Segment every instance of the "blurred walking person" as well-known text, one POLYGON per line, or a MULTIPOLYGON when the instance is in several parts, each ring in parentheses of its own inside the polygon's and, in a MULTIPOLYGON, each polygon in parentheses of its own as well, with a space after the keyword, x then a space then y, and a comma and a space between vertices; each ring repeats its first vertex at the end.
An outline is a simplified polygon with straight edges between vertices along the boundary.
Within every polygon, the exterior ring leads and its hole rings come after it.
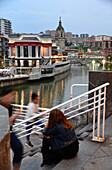
MULTIPOLYGON (((36 115, 37 113, 38 115, 39 100, 39 98, 37 94, 36 93, 32 93, 32 102, 28 104, 28 108, 27 112, 26 119, 28 119, 36 115)), ((36 125, 42 125, 39 127, 43 128, 44 126, 42 121, 39 121, 39 118, 40 118, 44 115, 38 117, 38 118, 32 119, 26 122, 27 127, 26 128, 27 132, 25 133, 27 134, 26 139, 26 146, 31 147, 33 147, 33 144, 31 143, 30 136, 31 131, 33 126, 36 125), (36 123, 33 123, 34 122, 36 123)))
POLYGON ((14 114, 12 112, 12 108, 11 104, 13 101, 15 95, 15 91, 12 91, 14 90, 10 87, 5 87, 1 89, 0 92, 0 104, 6 108, 8 109, 9 115, 10 132, 10 141, 11 149, 12 149, 14 153, 13 162, 13 170, 19 170, 21 164, 23 152, 23 146, 19 139, 17 138, 15 134, 12 130, 13 126, 13 124, 16 118, 19 116, 20 112, 18 112, 14 114))

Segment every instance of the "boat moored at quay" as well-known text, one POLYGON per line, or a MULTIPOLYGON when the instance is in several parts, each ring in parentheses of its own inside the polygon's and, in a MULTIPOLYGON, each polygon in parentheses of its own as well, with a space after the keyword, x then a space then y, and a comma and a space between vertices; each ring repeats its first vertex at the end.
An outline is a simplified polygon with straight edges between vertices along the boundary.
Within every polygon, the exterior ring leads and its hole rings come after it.
POLYGON ((60 74, 61 74, 69 70, 70 68, 70 61, 65 60, 65 58, 61 58, 61 61, 58 57, 58 60, 50 59, 49 58, 49 63, 45 64, 45 61, 44 64, 39 65, 39 68, 31 67, 28 68, 26 67, 27 68, 23 67, 25 68, 19 67, 14 67, 14 68, 12 67, 8 69, 7 68, 7 75, 5 71, 4 73, 4 69, 2 69, 3 74, 1 75, 4 75, 0 77, 0 87, 2 87, 12 85, 17 85, 22 83, 22 84, 27 82, 28 81, 34 81, 42 79, 53 78, 57 75, 60 74), (9 75, 8 72, 10 72, 10 70, 14 70, 13 73, 13 77, 10 73, 9 75), (53 64, 50 64, 51 63, 53 64))
POLYGON ((69 70, 70 68, 70 61, 62 61, 64 60, 61 61, 57 63, 52 64, 50 65, 51 64, 44 65, 40 65, 40 68, 33 68, 30 74, 29 75, 28 81, 29 79, 29 81, 36 80, 40 79, 53 77, 59 74, 61 74, 69 70))

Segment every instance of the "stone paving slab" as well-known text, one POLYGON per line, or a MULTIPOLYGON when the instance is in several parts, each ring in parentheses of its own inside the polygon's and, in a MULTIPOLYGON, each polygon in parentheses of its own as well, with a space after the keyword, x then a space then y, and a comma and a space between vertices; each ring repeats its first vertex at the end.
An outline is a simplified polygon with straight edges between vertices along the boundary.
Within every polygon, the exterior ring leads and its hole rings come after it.
POLYGON ((105 131, 105 138, 106 138, 104 142, 102 143, 100 147, 95 153, 89 160, 85 165, 82 170, 95 170, 93 169, 100 170, 112 170, 112 116, 111 116, 106 120, 105 131))
POLYGON ((76 157, 72 159, 67 160, 63 160, 57 165, 52 169, 55 170, 71 170, 69 169, 73 170, 75 169, 76 170, 80 170, 86 163, 96 151, 100 146, 101 144, 99 143, 91 142, 91 139, 90 141, 84 140, 85 141, 80 141, 79 148, 80 148, 78 153, 76 157))
POLYGON ((100 158, 92 159, 81 169, 84 170, 112 170, 112 157, 104 157, 100 158))
POLYGON ((39 170, 40 169, 40 165, 42 161, 41 156, 40 158, 39 154, 34 155, 36 156, 30 157, 29 156, 23 159, 25 160, 23 161, 22 162, 20 169, 21 170, 39 170))
POLYGON ((40 166, 42 162, 42 157, 41 153, 38 153, 32 157, 28 157, 24 158, 24 160, 21 165, 20 170, 51 170, 55 165, 54 164, 50 165, 46 165, 43 167, 40 166))
POLYGON ((103 157, 107 157, 108 156, 100 147, 92 157, 92 159, 98 158, 101 157, 99 158, 103 157))

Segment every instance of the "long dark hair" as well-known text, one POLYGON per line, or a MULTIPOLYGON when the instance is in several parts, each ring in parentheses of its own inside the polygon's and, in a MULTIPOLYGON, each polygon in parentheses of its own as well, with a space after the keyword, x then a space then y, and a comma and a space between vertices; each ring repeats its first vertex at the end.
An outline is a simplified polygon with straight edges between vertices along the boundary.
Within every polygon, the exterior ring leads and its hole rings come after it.
POLYGON ((64 124, 64 127, 67 129, 71 128, 69 127, 74 128, 74 125, 69 121, 67 119, 64 115, 64 114, 61 110, 57 109, 54 109, 51 111, 50 112, 48 123, 48 128, 47 126, 48 129, 53 127, 54 126, 58 123, 64 124))

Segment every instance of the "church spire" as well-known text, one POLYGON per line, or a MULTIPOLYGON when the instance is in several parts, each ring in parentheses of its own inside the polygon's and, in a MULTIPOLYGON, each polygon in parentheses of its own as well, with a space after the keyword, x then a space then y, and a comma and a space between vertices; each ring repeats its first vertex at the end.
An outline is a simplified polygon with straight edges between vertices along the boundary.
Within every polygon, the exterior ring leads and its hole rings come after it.
POLYGON ((59 26, 61 26, 61 16, 59 19, 59 26))

